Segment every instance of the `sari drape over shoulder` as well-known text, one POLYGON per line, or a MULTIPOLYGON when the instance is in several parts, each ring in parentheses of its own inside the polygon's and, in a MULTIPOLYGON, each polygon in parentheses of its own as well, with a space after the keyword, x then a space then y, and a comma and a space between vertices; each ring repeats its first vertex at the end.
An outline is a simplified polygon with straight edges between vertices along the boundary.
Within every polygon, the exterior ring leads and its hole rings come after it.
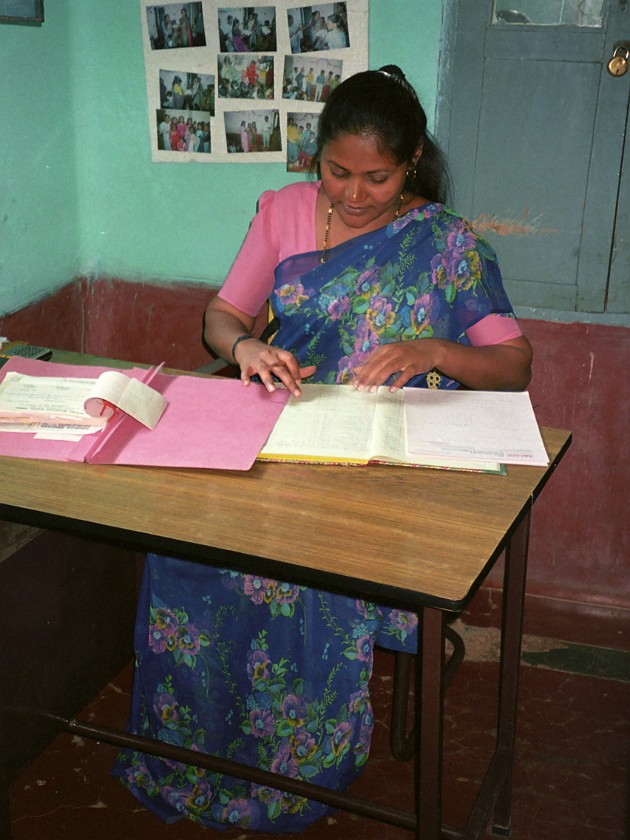
MULTIPOLYGON (((322 252, 311 252, 290 257, 277 266, 270 304, 279 326, 272 343, 292 351, 302 366, 317 365, 317 372, 310 381, 332 383, 350 382, 354 368, 364 363, 375 347, 388 343, 434 337, 469 344, 465 331, 490 314, 512 315, 512 309, 503 287, 495 253, 487 242, 476 235, 465 220, 438 204, 430 204, 410 211, 385 227, 356 237, 328 251, 325 264, 320 262, 322 252)), ((460 383, 443 376, 439 388, 455 388, 460 383)), ((426 386, 426 374, 413 378, 409 386, 426 386)))

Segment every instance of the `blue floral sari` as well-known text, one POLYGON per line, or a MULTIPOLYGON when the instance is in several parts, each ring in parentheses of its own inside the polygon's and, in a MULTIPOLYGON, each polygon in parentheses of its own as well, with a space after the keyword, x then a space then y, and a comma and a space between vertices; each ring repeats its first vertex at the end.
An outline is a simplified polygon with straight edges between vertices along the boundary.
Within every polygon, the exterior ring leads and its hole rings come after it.
MULTIPOLYGON (((263 578, 165 557, 150 556, 145 567, 135 634, 136 662, 129 729, 137 734, 230 759, 343 791, 357 778, 367 760, 373 724, 369 690, 375 640, 379 631, 402 648, 415 629, 417 616, 394 609, 385 610, 365 601, 263 578)), ((176 762, 134 752, 121 753, 113 771, 142 804, 168 823, 185 816, 208 827, 238 826, 270 833, 298 832, 331 810, 320 803, 176 762)))
MULTIPOLYGON (((163 557, 149 556, 145 569, 135 634, 136 664, 129 729, 136 733, 343 791, 357 778, 368 757, 373 724, 369 690, 374 644, 415 653, 417 646, 417 615, 283 582, 163 557)), ((277 269, 272 306, 281 323, 273 342, 293 351, 303 365, 317 364, 316 381, 345 383, 374 347, 382 343, 436 336, 466 343, 465 329, 491 312, 511 314, 492 250, 458 217, 434 204, 411 212, 381 230, 361 236, 330 251, 327 263, 319 263, 320 254, 305 254, 285 260, 277 269)), ((316 802, 186 765, 128 751, 120 756, 113 771, 140 801, 168 823, 185 816, 208 827, 238 826, 270 833, 301 831, 331 809, 316 802)), ((439 387, 456 387, 457 383, 443 377, 439 387)), ((427 386, 424 374, 413 384, 427 386)))
MULTIPOLYGON (((465 331, 489 314, 514 315, 504 290, 495 254, 487 242, 479 238, 463 219, 437 204, 430 204, 410 211, 384 228, 357 237, 330 251, 326 262, 321 264, 319 251, 287 258, 276 270, 276 281, 270 303, 279 324, 273 343, 292 351, 302 366, 317 365, 317 372, 309 381, 332 383, 349 383, 354 368, 364 363, 377 346, 388 343, 434 337, 469 344, 465 331)), ((456 388, 460 383, 446 377, 440 377, 439 388, 456 388)), ((426 387, 426 373, 412 379, 408 386, 426 387)))

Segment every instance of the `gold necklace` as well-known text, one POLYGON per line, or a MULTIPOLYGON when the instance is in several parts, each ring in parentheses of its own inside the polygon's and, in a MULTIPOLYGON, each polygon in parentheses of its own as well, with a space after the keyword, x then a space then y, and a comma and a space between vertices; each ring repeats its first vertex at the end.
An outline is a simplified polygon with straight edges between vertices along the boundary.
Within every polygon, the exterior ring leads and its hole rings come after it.
MULTIPOLYGON (((320 259, 320 263, 322 264, 326 263, 327 259, 328 244, 329 240, 332 219, 334 211, 334 204, 331 202, 328 209, 323 242, 320 259)), ((404 200, 404 194, 401 192, 395 211, 393 218, 393 222, 399 218, 404 200)))

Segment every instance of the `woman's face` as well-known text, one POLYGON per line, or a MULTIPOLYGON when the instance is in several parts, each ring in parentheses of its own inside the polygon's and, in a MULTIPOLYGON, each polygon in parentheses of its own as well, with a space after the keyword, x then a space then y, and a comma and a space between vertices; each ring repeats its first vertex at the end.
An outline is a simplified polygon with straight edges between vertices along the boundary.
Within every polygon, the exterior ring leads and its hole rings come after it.
POLYGON ((320 168, 323 187, 336 212, 348 228, 376 229, 391 221, 398 206, 406 175, 407 163, 398 164, 389 156, 380 151, 373 135, 344 134, 326 144, 321 151, 320 168))

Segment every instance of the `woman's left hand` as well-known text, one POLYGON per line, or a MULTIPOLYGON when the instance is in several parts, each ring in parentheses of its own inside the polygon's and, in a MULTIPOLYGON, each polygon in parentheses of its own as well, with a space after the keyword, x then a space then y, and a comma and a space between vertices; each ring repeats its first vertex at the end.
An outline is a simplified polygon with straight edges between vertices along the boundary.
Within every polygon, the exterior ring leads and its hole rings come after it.
POLYGON ((532 351, 528 340, 522 335, 497 344, 478 346, 470 346, 444 339, 434 338, 419 339, 382 345, 376 349, 364 364, 355 368, 352 384, 359 390, 374 390, 392 378, 391 391, 399 390, 413 377, 435 370, 469 388, 492 390, 521 390, 528 386, 531 376, 532 351))
POLYGON ((395 380, 390 386, 390 390, 395 391, 402 387, 414 376, 425 373, 440 366, 439 362, 443 354, 440 351, 440 341, 435 339, 421 339, 382 345, 375 350, 366 363, 354 369, 353 385, 358 390, 373 390, 387 382, 390 377, 394 376, 395 380))

